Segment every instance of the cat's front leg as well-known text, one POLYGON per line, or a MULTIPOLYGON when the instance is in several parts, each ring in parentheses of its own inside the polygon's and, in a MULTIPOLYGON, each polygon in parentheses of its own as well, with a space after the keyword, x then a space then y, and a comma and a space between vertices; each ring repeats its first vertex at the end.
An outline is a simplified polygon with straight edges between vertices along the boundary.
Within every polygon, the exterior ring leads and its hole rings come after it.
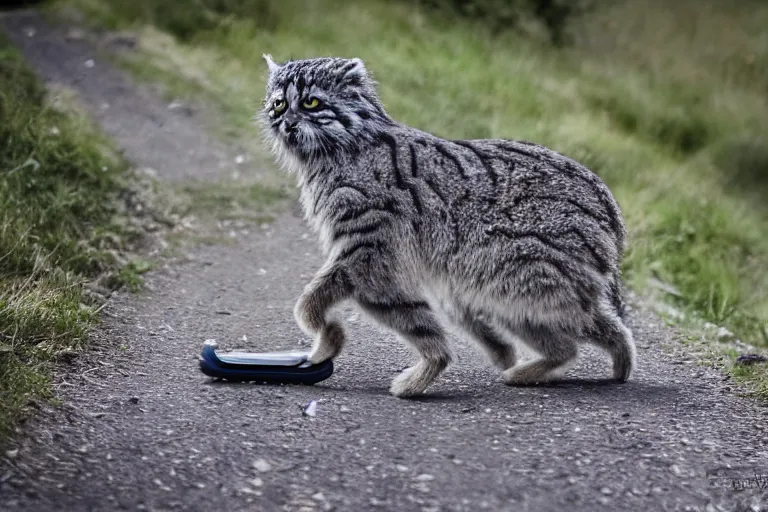
POLYGON ((343 347, 346 338, 341 321, 330 313, 332 308, 352 295, 352 285, 345 270, 336 263, 327 263, 306 287, 294 309, 294 316, 301 329, 307 334, 315 339, 309 360, 314 364, 336 357, 343 347))

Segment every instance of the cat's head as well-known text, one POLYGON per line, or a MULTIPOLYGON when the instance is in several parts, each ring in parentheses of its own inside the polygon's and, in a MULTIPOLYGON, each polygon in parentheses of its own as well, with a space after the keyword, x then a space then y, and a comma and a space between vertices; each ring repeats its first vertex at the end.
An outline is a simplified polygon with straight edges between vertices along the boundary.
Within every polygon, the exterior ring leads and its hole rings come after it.
POLYGON ((266 95, 261 116, 266 134, 278 156, 298 158, 303 161, 332 157, 340 152, 357 150, 362 142, 371 138, 386 124, 391 123, 378 98, 374 83, 361 59, 323 58, 289 61, 282 64, 275 63, 270 56, 264 55, 269 69, 266 95))

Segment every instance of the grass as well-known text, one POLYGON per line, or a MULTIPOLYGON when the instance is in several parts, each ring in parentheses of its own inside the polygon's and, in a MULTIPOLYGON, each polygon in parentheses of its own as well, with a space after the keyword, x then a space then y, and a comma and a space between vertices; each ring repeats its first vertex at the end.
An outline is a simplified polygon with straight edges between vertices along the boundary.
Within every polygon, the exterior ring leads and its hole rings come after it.
POLYGON ((765 369, 765 363, 760 364, 744 365, 736 365, 732 366, 729 372, 736 382, 745 384, 749 390, 749 394, 763 398, 768 397, 768 373, 765 369))
POLYGON ((69 102, 51 101, 44 89, 7 41, 0 38, 0 391, 0 444, 7 435, 30 402, 51 396, 51 366, 58 353, 79 349, 86 341, 89 328, 98 320, 99 305, 85 285, 101 276, 114 286, 138 286, 141 266, 134 263, 122 266, 115 255, 138 236, 116 222, 114 203, 124 181, 125 165, 109 151, 109 145, 81 118, 66 107, 69 102))
POLYGON ((291 195, 286 189, 260 183, 244 184, 230 182, 214 183, 198 183, 190 182, 182 186, 178 193, 187 199, 181 209, 185 215, 213 218, 217 220, 246 220, 252 222, 265 222, 271 220, 271 213, 275 206, 286 201, 291 195))
POLYGON ((134 30, 139 36, 139 57, 133 60, 134 71, 155 76, 161 68, 178 91, 199 94, 216 101, 236 135, 259 146, 250 119, 262 100, 266 69, 260 55, 269 52, 278 60, 324 55, 361 56, 380 83, 380 95, 391 114, 400 121, 449 138, 503 137, 535 140, 585 163, 609 184, 623 208, 630 232, 630 245, 623 269, 630 286, 644 292, 652 278, 668 283, 680 291, 666 298, 692 317, 726 326, 747 342, 768 347, 768 171, 768 4, 756 1, 682 0, 678 2, 602 2, 570 27, 575 44, 563 49, 553 48, 537 30, 490 35, 480 23, 437 14, 409 2, 318 0, 181 0, 172 4, 155 0, 60 0, 59 5, 75 6, 107 28, 134 30))

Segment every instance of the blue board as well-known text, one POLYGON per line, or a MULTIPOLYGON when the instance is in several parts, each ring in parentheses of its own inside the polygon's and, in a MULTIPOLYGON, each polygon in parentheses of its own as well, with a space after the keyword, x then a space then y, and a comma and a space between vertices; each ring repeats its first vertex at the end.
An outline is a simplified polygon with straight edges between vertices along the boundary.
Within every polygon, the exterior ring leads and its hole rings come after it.
POLYGON ((314 384, 330 377, 333 372, 333 362, 330 360, 314 365, 308 361, 308 353, 302 352, 273 352, 261 353, 239 352, 216 353, 216 342, 206 342, 200 356, 200 368, 203 373, 211 377, 225 379, 231 381, 249 381, 261 383, 314 384))

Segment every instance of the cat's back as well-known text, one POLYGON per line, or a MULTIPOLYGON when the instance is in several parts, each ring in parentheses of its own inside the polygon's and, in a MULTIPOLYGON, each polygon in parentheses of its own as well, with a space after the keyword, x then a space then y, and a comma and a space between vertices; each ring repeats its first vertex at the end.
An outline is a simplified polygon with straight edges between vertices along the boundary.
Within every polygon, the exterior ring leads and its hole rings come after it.
POLYGON ((594 173, 576 161, 541 145, 529 142, 498 139, 451 140, 462 161, 480 168, 491 176, 491 184, 495 191, 496 210, 520 230, 539 230, 552 223, 568 226, 593 226, 615 242, 620 251, 623 246, 626 234, 623 218, 619 206, 606 184, 594 173))
POLYGON ((573 243, 575 249, 585 251, 602 246, 612 254, 606 259, 615 261, 624 248, 625 228, 619 207, 609 189, 596 174, 574 160, 538 144, 500 139, 448 140, 407 127, 399 127, 377 137, 371 148, 362 154, 355 167, 371 173, 370 182, 380 186, 404 205, 402 209, 423 220, 438 234, 449 228, 455 243, 476 242, 483 245, 488 236, 506 238, 503 233, 532 233, 573 243))

